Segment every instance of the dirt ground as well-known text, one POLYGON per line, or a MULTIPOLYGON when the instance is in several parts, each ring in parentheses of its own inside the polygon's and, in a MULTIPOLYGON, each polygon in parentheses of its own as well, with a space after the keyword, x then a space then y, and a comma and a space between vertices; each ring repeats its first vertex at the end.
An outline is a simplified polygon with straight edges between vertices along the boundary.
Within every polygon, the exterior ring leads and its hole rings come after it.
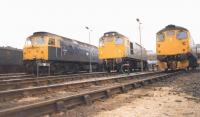
POLYGON ((64 113, 59 113, 52 116, 65 117, 200 117, 200 73, 191 73, 189 74, 183 74, 179 76, 160 82, 155 83, 135 90, 129 91, 128 93, 116 95, 111 98, 107 99, 102 99, 94 102, 93 104, 80 106, 71 110, 69 110, 64 113))

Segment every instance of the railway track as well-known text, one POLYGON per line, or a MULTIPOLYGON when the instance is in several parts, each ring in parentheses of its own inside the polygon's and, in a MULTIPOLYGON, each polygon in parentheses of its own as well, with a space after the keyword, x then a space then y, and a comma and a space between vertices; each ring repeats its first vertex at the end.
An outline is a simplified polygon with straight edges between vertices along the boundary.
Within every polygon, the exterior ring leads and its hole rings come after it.
POLYGON ((25 81, 43 78, 52 78, 56 77, 54 78, 60 77, 71 76, 69 77, 73 76, 84 75, 95 74, 99 73, 98 74, 106 73, 104 72, 100 72, 86 73, 82 72, 84 73, 75 74, 71 73, 67 75, 62 75, 58 74, 50 76, 43 76, 37 77, 34 75, 23 73, 18 73, 2 74, 0 76, 0 82, 5 83, 3 82, 7 82, 8 83, 14 81, 12 82, 22 81, 24 80, 25 81))
POLYGON ((51 76, 41 77, 35 78, 35 77, 19 79, 11 79, 13 80, 7 79, 9 80, 4 80, 0 81, 0 91, 15 89, 30 87, 41 86, 54 84, 59 83, 71 81, 75 80, 79 80, 91 78, 100 77, 106 77, 111 76, 118 75, 118 73, 110 73, 100 72, 98 73, 89 73, 79 74, 65 75, 51 76))
POLYGON ((54 84, 41 86, 24 88, 7 90, 5 91, 0 91, 0 102, 3 102, 15 99, 24 98, 22 97, 32 96, 43 95, 45 94, 53 91, 54 92, 62 90, 68 90, 68 91, 72 89, 78 88, 82 88, 87 87, 93 85, 97 85, 109 83, 119 82, 128 80, 132 80, 134 79, 143 77, 158 74, 160 74, 160 72, 150 72, 146 73, 125 75, 124 74, 116 76, 105 77, 89 78, 89 80, 86 76, 84 80, 82 79, 77 80, 77 78, 75 81, 71 81, 67 82, 54 84))
MULTIPOLYGON (((97 99, 109 97, 114 94, 126 92, 129 90, 133 89, 146 84, 151 83, 160 79, 166 78, 181 73, 180 70, 179 72, 171 73, 157 73, 149 75, 143 75, 143 77, 142 78, 140 74, 140 78, 135 78, 135 75, 120 76, 111 78, 109 80, 114 79, 112 80, 119 83, 115 84, 114 85, 111 81, 111 85, 106 86, 102 86, 98 88, 93 89, 89 88, 91 90, 78 91, 80 92, 73 93, 66 96, 54 99, 51 99, 44 101, 32 104, 28 104, 24 106, 19 106, 17 107, 4 109, 0 111, 0 116, 7 117, 16 117, 27 116, 34 117, 43 115, 57 112, 74 107, 81 104, 89 104, 93 101, 97 99)), ((95 80, 97 81, 92 81, 100 85, 100 80, 95 80)), ((104 81, 108 81, 108 79, 104 79, 104 81)))
POLYGON ((30 77, 33 77, 33 75, 22 73, 11 73, 9 74, 0 74, 0 81, 5 80, 19 79, 30 77))
POLYGON ((0 74, 0 78, 2 76, 8 76, 19 75, 23 75, 27 73, 7 73, 5 74, 0 74))

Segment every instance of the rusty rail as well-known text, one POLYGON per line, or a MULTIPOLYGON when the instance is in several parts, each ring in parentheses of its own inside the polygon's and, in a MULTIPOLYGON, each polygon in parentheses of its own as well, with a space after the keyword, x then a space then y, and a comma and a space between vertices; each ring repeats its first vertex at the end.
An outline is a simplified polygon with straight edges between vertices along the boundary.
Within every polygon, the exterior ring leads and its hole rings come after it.
POLYGON ((104 84, 108 82, 119 82, 128 80, 132 80, 134 79, 143 77, 158 74, 160 74, 160 72, 149 72, 151 73, 146 73, 134 75, 122 75, 110 77, 98 78, 89 79, 83 80, 79 80, 68 82, 56 84, 49 85, 45 86, 33 87, 18 89, 2 91, 0 91, 0 102, 8 101, 11 100, 21 98, 28 96, 42 95, 47 93, 49 92, 63 90, 69 90, 73 88, 79 88, 94 85, 104 84))
POLYGON ((175 72, 177 73, 172 73, 156 76, 149 77, 141 80, 142 79, 138 79, 138 80, 126 83, 121 83, 121 84, 110 87, 103 88, 96 90, 86 92, 77 94, 76 95, 72 95, 65 97, 57 99, 54 99, 38 103, 34 104, 27 105, 18 107, 11 108, 3 110, 0 111, 0 116, 5 117, 24 117, 28 116, 31 117, 35 117, 47 114, 55 113, 56 112, 63 111, 70 108, 83 104, 88 104, 97 99, 109 97, 114 94, 122 93, 127 92, 127 91, 138 87, 139 86, 154 82, 160 79, 166 78, 171 76, 176 75, 181 72, 175 72))
POLYGON ((35 78, 28 78, 18 79, 6 80, 0 81, 0 91, 15 89, 24 88, 32 86, 32 87, 39 86, 49 85, 59 83, 70 81, 77 80, 92 78, 97 77, 105 77, 117 75, 119 74, 115 73, 106 73, 100 72, 102 73, 93 73, 81 74, 65 75, 54 76, 50 76, 35 78))
POLYGON ((10 75, 6 75, 0 76, 0 81, 12 79, 18 79, 30 77, 33 77, 33 75, 27 74, 14 74, 10 75))

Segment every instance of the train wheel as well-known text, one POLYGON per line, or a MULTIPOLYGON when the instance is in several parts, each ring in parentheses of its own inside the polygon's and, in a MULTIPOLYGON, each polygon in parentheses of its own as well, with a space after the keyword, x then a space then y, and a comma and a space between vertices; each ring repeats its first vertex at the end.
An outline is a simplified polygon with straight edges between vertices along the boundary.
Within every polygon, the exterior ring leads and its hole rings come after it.
POLYGON ((55 75, 55 71, 59 69, 56 69, 56 67, 53 63, 50 67, 50 73, 51 75, 55 75))
POLYGON ((76 64, 75 67, 75 72, 78 73, 80 72, 80 69, 78 64, 76 64))
POLYGON ((72 65, 71 68, 71 72, 74 73, 79 73, 79 67, 76 63, 75 65, 72 65))
POLYGON ((167 67, 164 71, 167 72, 169 71, 167 67))
POLYGON ((124 73, 128 73, 129 75, 130 71, 130 66, 128 64, 124 64, 122 65, 121 66, 121 72, 124 73))
POLYGON ((106 70, 109 74, 111 71, 110 67, 107 67, 106 70))
POLYGON ((27 64, 26 64, 25 67, 25 72, 29 74, 33 74, 33 70, 34 72, 33 67, 34 66, 27 64))

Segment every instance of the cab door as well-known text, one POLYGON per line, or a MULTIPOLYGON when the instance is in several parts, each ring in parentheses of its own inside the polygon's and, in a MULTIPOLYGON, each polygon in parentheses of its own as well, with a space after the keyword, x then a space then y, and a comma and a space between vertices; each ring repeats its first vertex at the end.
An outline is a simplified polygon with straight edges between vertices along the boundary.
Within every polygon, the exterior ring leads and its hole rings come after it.
POLYGON ((61 57, 61 52, 60 43, 60 39, 55 38, 51 37, 50 37, 48 42, 48 46, 49 60, 59 60, 61 57))

